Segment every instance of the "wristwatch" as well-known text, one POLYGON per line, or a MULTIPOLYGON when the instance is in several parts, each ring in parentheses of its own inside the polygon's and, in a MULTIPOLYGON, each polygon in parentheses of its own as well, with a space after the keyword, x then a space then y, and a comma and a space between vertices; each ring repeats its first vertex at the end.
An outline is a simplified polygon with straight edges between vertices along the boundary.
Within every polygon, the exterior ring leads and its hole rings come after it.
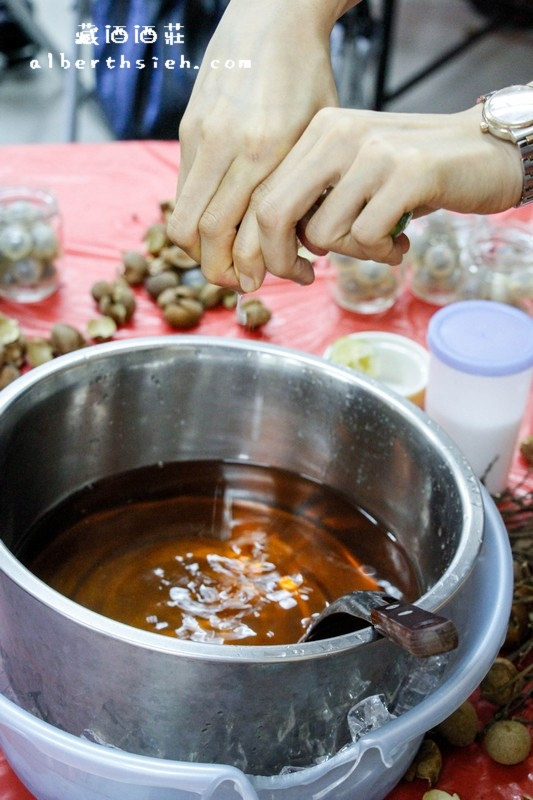
POLYGON ((533 202, 533 85, 513 85, 508 87, 495 91, 481 97, 478 101, 483 103, 481 129, 483 133, 489 133, 499 138, 511 141, 518 146, 521 156, 524 176, 522 196, 518 206, 533 202))

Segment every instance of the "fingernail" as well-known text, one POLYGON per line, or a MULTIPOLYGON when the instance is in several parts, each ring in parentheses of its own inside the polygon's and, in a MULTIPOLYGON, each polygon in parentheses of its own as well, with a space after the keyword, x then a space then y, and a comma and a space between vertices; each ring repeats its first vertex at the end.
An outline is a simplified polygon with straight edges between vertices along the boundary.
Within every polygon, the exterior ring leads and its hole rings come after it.
POLYGON ((240 274, 239 279, 240 285, 244 293, 253 292, 257 288, 255 280, 249 276, 244 274, 240 274))

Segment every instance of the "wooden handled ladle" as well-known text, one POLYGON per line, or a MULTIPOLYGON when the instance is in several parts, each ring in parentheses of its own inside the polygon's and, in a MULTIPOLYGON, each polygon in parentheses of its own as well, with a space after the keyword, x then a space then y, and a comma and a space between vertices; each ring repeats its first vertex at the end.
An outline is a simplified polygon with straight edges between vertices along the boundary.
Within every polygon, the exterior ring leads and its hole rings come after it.
POLYGON ((416 656, 423 657, 444 653, 454 649, 458 644, 458 635, 454 623, 450 620, 412 604, 399 601, 382 592, 374 591, 354 591, 331 602, 311 623, 299 641, 306 642, 328 639, 359 630, 369 623, 382 635, 416 656))

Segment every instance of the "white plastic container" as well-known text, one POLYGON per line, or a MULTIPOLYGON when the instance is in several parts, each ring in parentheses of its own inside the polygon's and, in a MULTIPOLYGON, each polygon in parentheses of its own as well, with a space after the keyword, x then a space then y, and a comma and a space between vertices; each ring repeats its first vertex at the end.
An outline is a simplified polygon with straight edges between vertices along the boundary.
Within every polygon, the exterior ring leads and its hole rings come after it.
MULTIPOLYGON (((512 562, 507 532, 492 500, 484 493, 485 526, 481 551, 473 569, 446 609, 447 616, 454 619, 459 631, 459 647, 454 653, 441 684, 417 705, 379 729, 368 734, 324 763, 288 774, 270 777, 246 776, 236 768, 220 764, 185 763, 135 755, 77 738, 54 727, 20 708, 0 693, 0 743, 10 764, 38 800, 207 800, 383 800, 406 771, 424 734, 454 711, 478 685, 490 667, 504 639, 511 606, 513 589, 512 562)), ((0 660, 0 690, 3 687, 0 660)))
POLYGON ((430 360, 425 410, 454 440, 469 461, 477 477, 481 479, 490 493, 496 494, 505 489, 521 423, 527 403, 533 372, 533 320, 523 312, 508 305, 491 301, 475 300, 455 303, 439 310, 430 320, 427 339, 430 352, 430 360))

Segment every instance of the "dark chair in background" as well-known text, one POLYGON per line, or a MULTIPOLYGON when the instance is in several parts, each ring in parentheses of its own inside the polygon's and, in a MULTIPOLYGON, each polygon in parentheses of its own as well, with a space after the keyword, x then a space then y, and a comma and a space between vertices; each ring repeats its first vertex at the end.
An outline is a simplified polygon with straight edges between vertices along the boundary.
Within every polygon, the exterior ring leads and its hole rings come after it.
POLYGON ((383 0, 383 11, 379 23, 379 40, 377 65, 375 79, 375 90, 372 107, 380 111, 389 102, 395 99, 448 63, 484 37, 498 30, 513 29, 523 30, 524 28, 533 26, 533 5, 530 0, 468 0, 466 1, 486 18, 477 29, 468 34, 464 39, 424 66, 405 81, 393 89, 389 89, 389 69, 394 47, 394 29, 396 12, 399 4, 398 0, 383 0))
POLYGON ((51 44, 34 21, 32 3, 28 0, 0 0, 0 65, 4 70, 23 65, 36 55, 41 48, 51 44))

